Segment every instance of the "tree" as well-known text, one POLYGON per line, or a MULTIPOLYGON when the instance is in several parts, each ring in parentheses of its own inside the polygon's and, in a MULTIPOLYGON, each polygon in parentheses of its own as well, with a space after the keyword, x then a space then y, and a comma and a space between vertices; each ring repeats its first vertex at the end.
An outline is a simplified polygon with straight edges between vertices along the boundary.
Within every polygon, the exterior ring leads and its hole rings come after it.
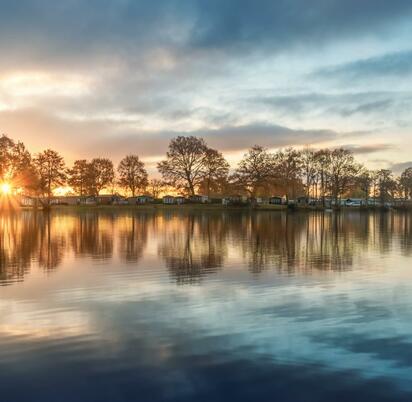
POLYGON ((68 184, 72 187, 75 192, 81 196, 85 195, 90 193, 91 183, 90 184, 91 178, 91 165, 85 160, 76 160, 72 168, 68 170, 68 184))
POLYGON ((397 187, 397 183, 394 179, 392 171, 387 169, 382 169, 377 172, 378 188, 381 204, 384 204, 392 199, 397 187))
POLYGON ((22 142, 15 142, 7 136, 3 135, 0 138, 0 181, 9 183, 13 188, 28 189, 33 189, 37 183, 37 178, 32 163, 31 155, 22 142))
POLYGON ((121 161, 118 167, 119 185, 131 191, 133 198, 135 195, 137 190, 141 190, 145 189, 148 183, 148 175, 144 167, 144 163, 140 161, 139 157, 136 155, 128 155, 121 161))
POLYGON ((275 159, 277 178, 285 189, 286 197, 288 201, 291 196, 294 197, 296 196, 297 189, 301 183, 302 163, 301 156, 300 152, 292 148, 288 148, 283 151, 278 151, 275 155, 275 159))
POLYGON ((408 199, 412 198, 412 167, 409 167, 402 173, 399 182, 401 188, 405 199, 408 199))
POLYGON ((317 178, 320 191, 320 195, 322 199, 322 204, 324 208, 326 203, 326 198, 329 185, 328 178, 328 172, 330 168, 331 158, 331 151, 327 149, 323 149, 315 153, 315 157, 317 173, 317 178))
POLYGON ((273 176, 274 168, 274 163, 273 156, 263 147, 255 145, 244 155, 243 159, 239 162, 238 167, 232 177, 233 182, 247 192, 248 192, 251 197, 255 197, 258 193, 267 183, 273 176))
POLYGON ((171 140, 167 154, 167 159, 158 163, 158 169, 165 181, 179 189, 181 189, 191 195, 195 195, 197 189, 205 175, 205 155, 207 148, 206 144, 203 139, 192 136, 187 137, 179 136, 171 140))
POLYGON ((149 181, 148 186, 149 193, 153 198, 158 199, 166 186, 164 182, 161 180, 157 179, 153 179, 149 181))
POLYGON ((301 153, 301 164, 302 174, 304 178, 305 187, 306 193, 306 197, 309 198, 312 191, 316 192, 317 180, 317 166, 316 153, 312 150, 306 147, 301 153))
POLYGON ((358 186, 365 196, 366 204, 368 204, 369 199, 371 192, 373 188, 373 184, 374 180, 373 173, 368 170, 364 168, 363 168, 358 175, 356 179, 358 186))
POLYGON ((358 168, 355 162, 353 155, 350 151, 343 149, 335 149, 330 154, 330 159, 329 168, 327 173, 329 178, 329 187, 332 197, 335 201, 335 205, 337 205, 338 199, 346 192, 347 192, 354 183, 354 179, 358 168))
POLYGON ((9 178, 9 170, 11 166, 12 160, 11 154, 14 147, 15 146, 14 141, 5 135, 0 136, 0 177, 2 181, 7 181, 9 178))
POLYGON ((227 182, 229 171, 229 165, 223 156, 219 151, 209 148, 205 150, 204 165, 204 176, 201 185, 202 190, 203 190, 209 198, 212 192, 217 193, 222 193, 222 188, 227 182))
POLYGON ((112 161, 106 158, 96 158, 91 161, 90 168, 90 184, 93 195, 99 195, 102 190, 112 184, 115 176, 114 169, 112 161))
POLYGON ((48 149, 36 155, 34 159, 34 163, 39 179, 39 189, 42 194, 47 196, 49 204, 54 189, 65 184, 66 176, 66 171, 64 159, 59 153, 53 150, 48 149))

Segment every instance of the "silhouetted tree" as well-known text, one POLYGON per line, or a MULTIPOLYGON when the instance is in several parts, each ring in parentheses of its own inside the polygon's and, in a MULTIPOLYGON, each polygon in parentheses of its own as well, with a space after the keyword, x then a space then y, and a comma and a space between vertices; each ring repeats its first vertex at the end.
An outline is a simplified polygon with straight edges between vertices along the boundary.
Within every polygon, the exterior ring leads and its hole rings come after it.
POLYGON ((72 187, 75 192, 81 196, 85 195, 90 193, 91 183, 91 164, 86 161, 88 160, 76 160, 72 168, 68 170, 68 184, 72 187))
POLYGON ((402 173, 399 182, 401 188, 405 199, 408 199, 412 198, 412 167, 409 167, 402 173))
POLYGON ((365 198, 367 205, 373 186, 374 179, 373 176, 373 172, 370 171, 364 168, 357 174, 356 181, 365 198))
POLYGON ((177 188, 185 191, 191 195, 195 195, 197 189, 205 175, 205 155, 207 148, 206 144, 203 139, 192 136, 188 137, 180 136, 171 140, 167 154, 167 159, 158 163, 158 169, 167 183, 171 184, 177 188))
POLYGON ((106 158, 96 158, 91 161, 90 170, 90 181, 91 189, 94 195, 99 195, 102 190, 113 184, 115 176, 114 169, 112 161, 106 158))
POLYGON ((136 155, 128 155, 121 161, 118 167, 119 185, 125 188, 130 191, 133 197, 135 196, 137 190, 144 190, 148 183, 148 176, 147 172, 144 167, 144 163, 140 161, 139 157, 136 155))
POLYGON ((306 197, 309 198, 313 189, 316 193, 317 179, 318 175, 317 169, 316 152, 309 148, 305 148, 301 153, 301 164, 302 174, 304 178, 304 181, 306 193, 306 197))
POLYGON ((353 186, 355 177, 358 170, 358 167, 355 162, 353 155, 350 151, 343 149, 335 149, 330 154, 329 168, 327 173, 329 178, 329 186, 332 198, 337 202, 339 198, 353 186))
POLYGON ((248 193, 251 197, 255 197, 258 193, 267 183, 273 176, 274 164, 273 156, 263 147, 255 145, 244 155, 231 179, 235 184, 248 193))
POLYGON ((285 150, 281 150, 276 153, 274 157, 275 159, 275 165, 274 172, 276 172, 276 178, 281 184, 285 191, 286 198, 288 201, 290 197, 296 197, 298 188, 302 183, 301 179, 302 171, 302 161, 300 152, 292 148, 288 148, 285 150))
POLYGON ((60 154, 52 150, 49 149, 37 154, 34 159, 34 163, 39 179, 39 189, 40 193, 47 196, 49 204, 54 189, 65 184, 66 178, 66 171, 64 159, 60 154))
POLYGON ((204 166, 204 175, 203 179, 201 183, 201 188, 203 192, 210 197, 212 192, 221 194, 223 188, 227 182, 229 171, 229 165, 223 156, 219 151, 209 148, 205 151, 204 166))
POLYGON ((0 139, 0 181, 10 183, 13 187, 28 190, 33 190, 38 185, 36 174, 32 162, 31 155, 22 142, 15 142, 4 134, 0 139))
POLYGON ((386 169, 382 169, 377 172, 378 185, 379 191, 379 197, 382 204, 383 204, 389 201, 393 198, 393 195, 397 188, 397 184, 393 176, 392 171, 386 169))
POLYGON ((148 186, 148 191, 151 196, 156 199, 158 199, 166 186, 164 182, 161 180, 157 179, 153 179, 149 181, 148 186))
POLYGON ((330 167, 331 159, 331 151, 327 149, 323 149, 315 153, 315 158, 316 162, 317 170, 318 185, 320 190, 320 195, 322 199, 322 205, 325 206, 325 201, 327 194, 329 185, 328 176, 328 172, 330 167))

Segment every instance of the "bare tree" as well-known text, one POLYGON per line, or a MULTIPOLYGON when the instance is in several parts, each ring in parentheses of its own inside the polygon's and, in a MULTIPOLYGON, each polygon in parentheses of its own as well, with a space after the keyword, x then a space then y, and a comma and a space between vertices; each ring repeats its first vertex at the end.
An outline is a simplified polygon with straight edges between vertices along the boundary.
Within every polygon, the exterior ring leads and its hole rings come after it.
POLYGON ((360 189, 363 193, 365 198, 366 204, 368 206, 369 198, 373 188, 373 184, 374 180, 372 172, 364 168, 362 168, 358 174, 356 179, 357 183, 358 184, 360 189))
POLYGON ((401 188, 405 199, 411 199, 412 197, 412 167, 409 167, 402 173, 399 182, 401 188))
POLYGON ((112 161, 106 158, 96 158, 91 161, 90 168, 90 179, 91 189, 94 195, 99 195, 102 190, 107 187, 113 184, 114 178, 115 177, 113 164, 112 161))
POLYGON ((311 192, 316 191, 318 173, 317 168, 317 164, 316 155, 315 151, 314 151, 309 148, 305 148, 301 153, 301 162, 302 174, 303 174, 306 193, 306 197, 309 198, 311 194, 311 192))
POLYGON ((335 205, 337 205, 339 198, 346 192, 347 192, 354 183, 354 179, 358 170, 358 167, 355 162, 353 155, 349 150, 343 149, 335 149, 330 154, 330 161, 328 173, 329 179, 329 186, 332 197, 335 201, 335 205))
POLYGON ((90 191, 91 185, 90 180, 91 182, 91 164, 86 161, 88 160, 76 160, 72 168, 68 170, 68 184, 72 187, 75 192, 81 196, 88 194, 90 191))
POLYGON ((302 164, 301 153, 293 148, 288 148, 282 152, 282 150, 278 151, 275 155, 276 172, 277 178, 285 189, 286 197, 288 201, 292 197, 296 197, 297 193, 297 189, 301 184, 302 164))
POLYGON ((15 188, 34 190, 38 183, 31 156, 25 145, 21 142, 15 142, 4 134, 0 138, 0 182, 6 182, 15 188))
POLYGON ((153 198, 158 199, 165 188, 166 187, 165 183, 161 180, 157 179, 153 179, 149 181, 148 186, 148 190, 150 194, 153 198))
POLYGON ((133 197, 135 196, 137 190, 144 190, 148 183, 148 176, 147 172, 144 167, 144 163, 141 161, 137 155, 129 155, 122 159, 118 167, 119 183, 120 185, 130 191, 133 197))
POLYGON ((328 171, 330 167, 331 159, 331 151, 327 149, 323 149, 315 153, 315 157, 317 169, 317 177, 319 189, 323 207, 325 207, 326 202, 325 202, 329 185, 328 180, 328 171))
POLYGON ((36 155, 34 162, 39 179, 39 189, 42 194, 47 196, 49 204, 54 189, 65 184, 66 178, 66 171, 64 159, 60 154, 52 150, 48 149, 36 155))
POLYGON ((267 185, 268 180, 272 179, 274 170, 274 163, 273 156, 263 147, 255 145, 244 155, 231 179, 235 184, 247 192, 251 197, 255 197, 261 189, 267 185))
POLYGON ((397 183, 395 179, 391 170, 385 169, 380 169, 377 173, 379 196, 382 206, 383 205, 393 199, 397 189, 397 183))
POLYGON ((201 183, 201 187, 206 194, 210 197, 212 192, 215 193, 221 193, 223 188, 227 182, 229 171, 229 165, 223 156, 219 151, 209 148, 205 151, 204 164, 204 175, 203 179, 201 183))
POLYGON ((171 140, 167 154, 167 159, 158 163, 158 169, 167 183, 171 184, 177 188, 185 191, 191 195, 195 195, 196 191, 202 180, 205 174, 205 154, 207 147, 203 139, 192 136, 188 137, 180 136, 171 140))

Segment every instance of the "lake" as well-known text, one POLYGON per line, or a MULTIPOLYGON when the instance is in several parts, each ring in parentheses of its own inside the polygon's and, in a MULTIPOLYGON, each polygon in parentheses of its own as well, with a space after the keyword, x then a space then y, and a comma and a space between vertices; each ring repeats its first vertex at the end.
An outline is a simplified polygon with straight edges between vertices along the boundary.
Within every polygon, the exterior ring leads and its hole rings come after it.
POLYGON ((0 215, 0 400, 4 402, 37 401, 41 402, 206 401, 412 401, 412 215, 397 212, 371 213, 356 211, 340 213, 303 213, 182 210, 148 211, 114 209, 56 210, 49 213, 27 211, 0 215))

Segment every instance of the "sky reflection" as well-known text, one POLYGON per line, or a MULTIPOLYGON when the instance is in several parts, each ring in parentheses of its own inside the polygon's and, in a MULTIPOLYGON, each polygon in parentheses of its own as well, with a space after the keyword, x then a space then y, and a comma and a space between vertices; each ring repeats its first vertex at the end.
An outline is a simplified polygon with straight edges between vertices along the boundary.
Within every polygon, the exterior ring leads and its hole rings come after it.
POLYGON ((348 400, 362 401, 411 400, 412 390, 409 379, 412 366, 412 332, 410 255, 412 250, 411 216, 406 214, 375 214, 359 213, 331 214, 235 213, 73 212, 65 211, 46 215, 27 212, 2 217, 1 255, 0 322, 0 390, 8 401, 22 401, 35 395, 44 400, 116 401, 141 400, 257 400, 307 401, 348 400))

